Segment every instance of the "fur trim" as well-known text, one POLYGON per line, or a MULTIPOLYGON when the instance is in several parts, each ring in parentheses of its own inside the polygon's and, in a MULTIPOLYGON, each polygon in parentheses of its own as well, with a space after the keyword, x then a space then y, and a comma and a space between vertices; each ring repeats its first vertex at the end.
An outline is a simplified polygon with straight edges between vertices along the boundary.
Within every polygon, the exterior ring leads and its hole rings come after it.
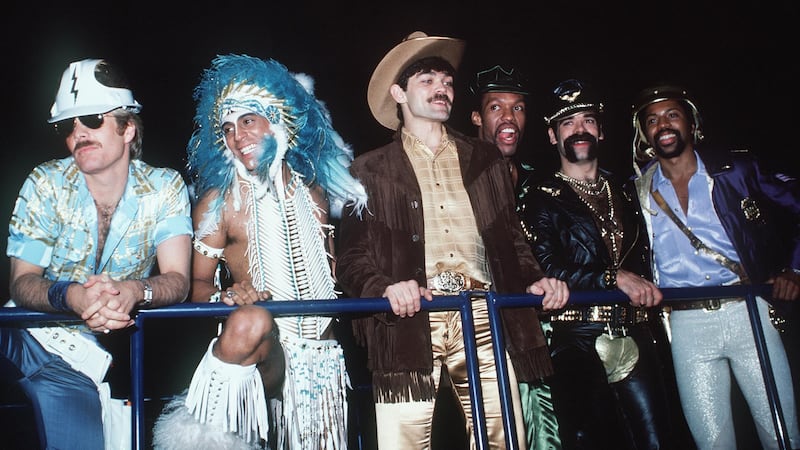
POLYGON ((242 450, 261 449, 258 443, 249 444, 241 438, 237 434, 220 430, 201 423, 193 417, 185 405, 186 390, 180 395, 176 396, 165 405, 153 428, 153 449, 158 450, 192 450, 211 449, 242 450))

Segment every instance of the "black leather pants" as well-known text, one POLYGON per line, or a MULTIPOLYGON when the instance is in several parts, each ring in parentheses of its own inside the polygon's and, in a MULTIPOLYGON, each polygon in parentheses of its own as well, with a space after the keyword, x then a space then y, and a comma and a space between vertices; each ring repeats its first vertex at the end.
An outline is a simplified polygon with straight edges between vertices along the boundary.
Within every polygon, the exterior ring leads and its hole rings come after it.
POLYGON ((595 341, 599 335, 605 332, 605 325, 569 322, 553 324, 553 335, 551 343, 551 353, 556 373, 550 381, 555 409, 558 419, 563 449, 595 449, 599 450, 620 449, 642 450, 672 448, 667 440, 669 427, 664 388, 659 372, 660 368, 648 324, 638 324, 628 331, 628 335, 632 337, 639 347, 639 359, 631 372, 619 382, 609 383, 604 366, 595 348, 595 341))

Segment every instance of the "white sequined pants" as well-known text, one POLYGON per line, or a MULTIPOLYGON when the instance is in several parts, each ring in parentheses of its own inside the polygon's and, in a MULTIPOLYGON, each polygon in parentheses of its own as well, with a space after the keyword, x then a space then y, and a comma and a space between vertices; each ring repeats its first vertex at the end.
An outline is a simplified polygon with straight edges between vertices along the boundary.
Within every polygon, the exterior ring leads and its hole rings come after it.
MULTIPOLYGON (((778 445, 774 426, 766 394, 760 363, 756 350, 746 302, 724 303, 719 310, 707 311, 703 309, 673 311, 670 316, 672 336, 672 353, 678 388, 683 410, 692 434, 699 450, 729 450, 737 448, 731 405, 731 371, 734 376, 751 411, 763 449, 777 449, 778 445)), ((795 401, 790 370, 779 332, 768 321, 768 304, 763 299, 757 298, 759 313, 785 422, 792 448, 800 448, 795 401)))

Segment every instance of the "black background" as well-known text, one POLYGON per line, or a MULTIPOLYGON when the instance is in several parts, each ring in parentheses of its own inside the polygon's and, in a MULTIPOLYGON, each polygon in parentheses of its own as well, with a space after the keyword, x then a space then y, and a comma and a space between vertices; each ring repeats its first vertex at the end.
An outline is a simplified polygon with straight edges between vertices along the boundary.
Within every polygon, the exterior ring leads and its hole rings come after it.
MULTIPOLYGON (((797 121, 793 120, 797 102, 798 8, 793 1, 731 2, 676 1, 670 2, 461 2, 264 2, 64 2, 49 4, 15 1, 5 5, 0 20, 2 69, 0 73, 2 149, 4 156, 0 189, 0 229, 5 230, 19 188, 31 168, 44 160, 68 155, 63 142, 55 137, 46 121, 61 74, 71 61, 89 57, 106 58, 122 68, 132 84, 135 98, 144 105, 144 160, 152 164, 184 169, 185 145, 192 130, 194 104, 191 95, 202 71, 217 54, 240 53, 281 61, 292 71, 307 73, 316 79, 316 95, 329 106, 336 129, 358 154, 388 142, 391 134, 371 117, 366 102, 366 89, 371 72, 386 52, 413 30, 466 39, 467 51, 457 77, 457 97, 450 123, 468 135, 476 132, 468 120, 467 84, 478 70, 497 64, 515 67, 527 76, 532 91, 523 156, 544 168, 555 161, 554 151, 546 140, 541 101, 559 80, 576 77, 590 82, 606 97, 606 140, 600 164, 618 172, 630 171, 631 138, 630 107, 634 93, 655 82, 668 81, 686 85, 694 94, 705 120, 707 142, 714 146, 748 148, 787 169, 795 169, 797 121)), ((7 257, 0 264, 0 297, 7 298, 7 257)))
MULTIPOLYGON (((703 115, 708 145, 729 148, 748 148, 785 170, 797 172, 798 37, 798 7, 796 1, 714 2, 683 0, 654 2, 524 1, 493 2, 441 1, 278 2, 258 1, 229 2, 73 1, 53 2, 7 0, 0 11, 0 151, 3 155, 0 182, 0 247, 5 255, 7 225, 20 185, 36 163, 68 155, 63 142, 55 137, 46 121, 62 72, 70 62, 85 58, 108 58, 128 75, 136 99, 144 105, 144 161, 183 170, 194 110, 192 91, 202 73, 216 54, 239 53, 278 60, 293 71, 307 73, 316 79, 316 93, 329 107, 336 128, 358 155, 389 141, 391 134, 371 117, 366 101, 367 82, 374 68, 387 51, 414 30, 467 40, 466 54, 456 79, 457 94, 451 124, 466 134, 476 133, 470 123, 466 87, 476 71, 498 64, 516 68, 527 76, 530 89, 528 125, 521 156, 547 171, 555 162, 555 153, 545 137, 543 100, 558 81, 576 77, 592 83, 606 99, 605 138, 600 165, 620 173, 631 171, 631 134, 630 106, 635 93, 646 86, 665 81, 686 85, 694 94, 703 115)), ((178 328, 173 321, 147 334, 159 346, 167 336, 179 351, 170 355, 173 365, 151 364, 169 377, 146 377, 168 385, 152 390, 172 394, 183 388, 216 325, 184 319, 178 328), (191 328, 203 328, 204 337, 197 340, 191 328)), ((0 256, 0 299, 8 299, 8 259, 0 256)), ((361 373, 349 367, 356 386, 361 373)), ((123 363, 115 372, 127 373, 123 363)))

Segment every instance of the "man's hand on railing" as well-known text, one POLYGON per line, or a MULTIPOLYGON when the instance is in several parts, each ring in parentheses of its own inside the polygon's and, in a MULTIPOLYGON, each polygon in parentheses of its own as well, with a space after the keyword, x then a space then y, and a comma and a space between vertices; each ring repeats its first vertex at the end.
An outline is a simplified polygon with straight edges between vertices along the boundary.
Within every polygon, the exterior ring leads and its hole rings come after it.
POLYGON ((565 281, 554 278, 541 278, 527 288, 525 292, 536 295, 544 295, 542 302, 543 311, 556 310, 565 307, 569 298, 569 289, 565 281))
POLYGON ((132 294, 122 297, 121 282, 112 279, 107 275, 91 275, 86 282, 80 286, 76 285, 72 288, 84 291, 78 297, 78 303, 72 302, 73 310, 79 311, 81 317, 92 331, 106 333, 131 326, 135 323, 129 312, 136 306, 136 299, 132 294))
POLYGON ((242 282, 234 284, 221 294, 221 300, 226 304, 230 306, 252 304, 258 301, 264 301, 269 300, 272 296, 269 290, 259 291, 257 290, 250 280, 243 280, 242 282))
POLYGON ((772 295, 773 299, 789 301, 796 301, 800 295, 800 275, 794 269, 786 269, 774 279, 772 295))
POLYGON ((617 272, 617 287, 630 298, 630 304, 633 306, 640 306, 651 307, 660 304, 663 298, 663 294, 654 283, 632 272, 620 268, 617 272))
POLYGON ((400 317, 413 317, 415 313, 420 311, 421 305, 421 297, 423 297, 428 301, 432 301, 433 297, 431 289, 421 287, 416 280, 408 280, 388 285, 383 294, 389 301, 393 312, 400 317))

